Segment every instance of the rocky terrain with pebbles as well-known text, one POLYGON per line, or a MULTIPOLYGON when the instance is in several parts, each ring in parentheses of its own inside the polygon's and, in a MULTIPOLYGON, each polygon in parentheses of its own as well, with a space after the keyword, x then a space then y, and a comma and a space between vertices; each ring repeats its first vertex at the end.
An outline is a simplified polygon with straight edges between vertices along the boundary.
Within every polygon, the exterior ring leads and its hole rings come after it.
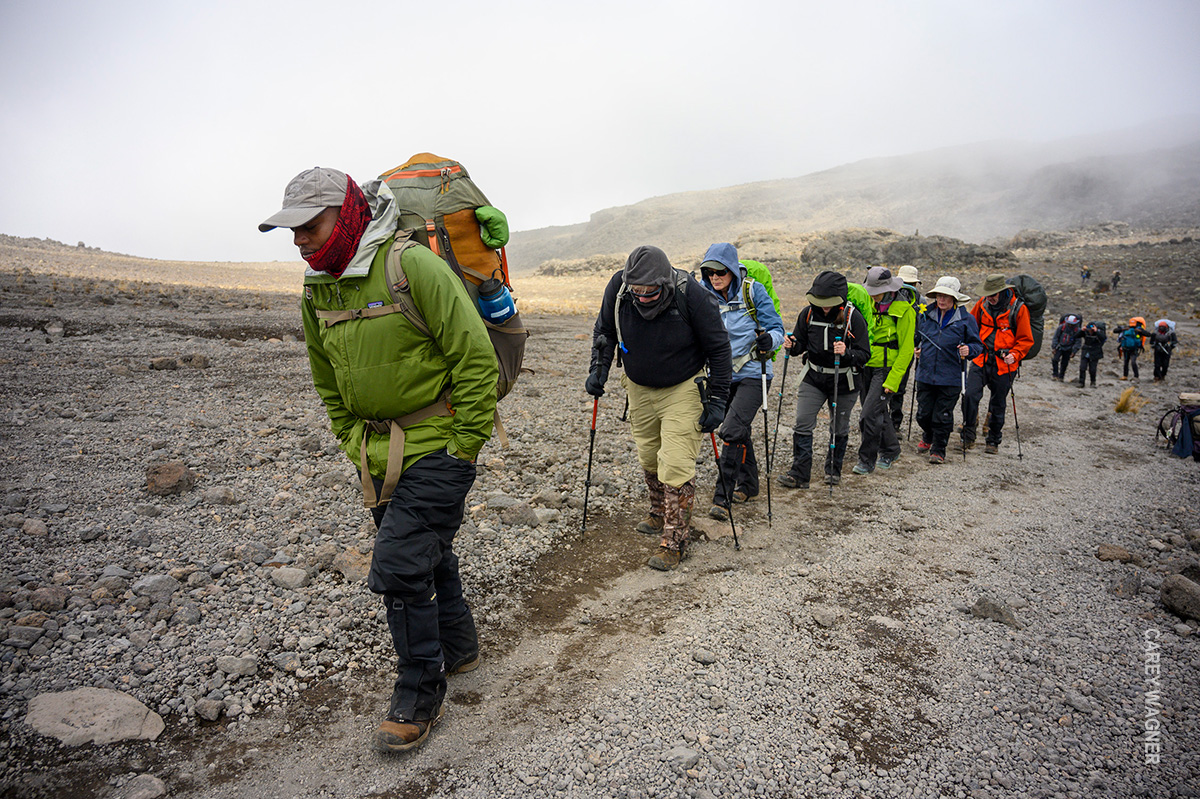
MULTIPOLYGON (((487 446, 457 546, 483 643, 483 666, 450 682, 448 714, 427 745, 407 758, 377 755, 365 745, 385 708, 393 668, 381 604, 362 585, 374 530, 309 382, 295 294, 95 278, 95 253, 4 243, 0 250, 0 530, 0 745, 5 753, 0 789, 7 796, 615 796, 1195 796, 1200 763, 1200 592, 1199 467, 1154 447, 1154 424, 1182 387, 1200 387, 1195 309, 1195 243, 1164 240, 1126 246, 1087 242, 1018 251, 1022 266, 1047 282, 1053 319, 1067 310, 1105 319, 1169 312, 1181 327, 1169 383, 1136 385, 1150 403, 1139 413, 1118 414, 1115 345, 1110 342, 1095 391, 1050 381, 1048 353, 1027 365, 1017 386, 1021 446, 1011 417, 1001 452, 933 466, 907 453, 890 472, 848 477, 834 492, 773 489, 771 517, 764 496, 736 509, 740 551, 725 526, 697 518, 700 540, 678 573, 654 573, 642 565, 656 542, 631 530, 643 512, 642 486, 616 383, 601 403, 586 535, 579 534, 591 404, 583 389, 591 319, 582 316, 532 315, 527 375, 501 407, 511 447, 487 446), (57 736, 40 721, 44 708, 83 689, 120 692, 156 715, 128 740, 108 741, 95 696, 56 715, 72 729, 57 736), (1078 287, 1079 262, 1122 265, 1120 293, 1078 287)), ((790 321, 815 270, 794 269, 775 279, 790 321)), ((700 468, 700 512, 715 474, 708 460, 700 468)))

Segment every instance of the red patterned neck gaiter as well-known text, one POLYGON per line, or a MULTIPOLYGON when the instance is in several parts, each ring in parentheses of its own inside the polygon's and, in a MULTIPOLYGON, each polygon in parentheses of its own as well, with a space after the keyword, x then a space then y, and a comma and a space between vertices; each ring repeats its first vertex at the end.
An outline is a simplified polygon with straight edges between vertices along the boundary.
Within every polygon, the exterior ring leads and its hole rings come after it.
POLYGON ((332 234, 325 244, 316 252, 304 258, 313 270, 326 273, 339 278, 348 265, 355 253, 372 215, 365 196, 353 179, 347 176, 347 192, 332 234))

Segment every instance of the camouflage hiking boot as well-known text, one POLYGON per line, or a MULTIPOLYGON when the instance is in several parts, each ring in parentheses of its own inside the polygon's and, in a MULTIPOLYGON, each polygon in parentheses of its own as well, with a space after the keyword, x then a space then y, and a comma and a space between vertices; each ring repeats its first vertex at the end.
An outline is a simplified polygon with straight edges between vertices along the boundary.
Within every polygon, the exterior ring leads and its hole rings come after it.
POLYGON ((657 473, 643 470, 643 475, 648 491, 650 503, 650 516, 656 516, 661 519, 664 514, 664 492, 666 487, 658 478, 657 473))
POLYGON ((660 546, 656 553, 649 558, 647 564, 650 568, 661 571, 667 571, 676 570, 682 560, 686 557, 682 550, 672 549, 664 546, 660 546))
POLYGON ((636 531, 643 534, 652 535, 660 535, 663 529, 664 522, 662 516, 657 516, 652 513, 636 525, 636 531))
POLYGON ((375 732, 372 740, 374 748, 378 751, 387 753, 409 751, 422 745, 428 737, 431 730, 440 720, 445 710, 445 704, 439 706, 437 711, 430 719, 421 721, 399 719, 389 715, 375 732))
POLYGON ((681 549, 689 539, 691 534, 689 523, 691 509, 694 501, 695 489, 694 479, 678 487, 664 485, 664 523, 661 535, 661 546, 670 549, 681 549))

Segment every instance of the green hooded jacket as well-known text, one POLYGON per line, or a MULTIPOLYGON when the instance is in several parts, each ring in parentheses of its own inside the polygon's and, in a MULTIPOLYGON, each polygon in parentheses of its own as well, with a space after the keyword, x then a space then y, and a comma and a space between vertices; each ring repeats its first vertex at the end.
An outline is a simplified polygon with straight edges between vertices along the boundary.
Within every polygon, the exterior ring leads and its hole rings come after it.
MULTIPOLYGON (((400 312, 367 319, 351 319, 328 326, 316 316, 316 311, 338 311, 390 305, 384 262, 394 240, 390 235, 380 243, 377 195, 387 194, 384 203, 390 202, 390 191, 373 183, 363 187, 377 214, 349 268, 338 278, 309 270, 305 277, 302 319, 314 386, 325 405, 341 449, 361 470, 360 451, 367 420, 387 420, 403 416, 434 404, 448 386, 452 416, 433 416, 405 428, 404 470, 421 457, 444 448, 457 457, 472 461, 492 433, 498 372, 494 351, 482 319, 457 275, 435 254, 420 245, 405 249, 401 262, 416 304, 434 336, 423 335, 400 312), (375 248, 368 264, 363 247, 375 248)), ((387 469, 389 434, 372 432, 368 441, 369 472, 382 480, 387 469)))
POLYGON ((883 387, 895 393, 913 358, 916 323, 916 314, 911 304, 899 298, 891 302, 886 312, 874 311, 875 324, 871 332, 871 355, 867 367, 888 367, 889 371, 883 387))

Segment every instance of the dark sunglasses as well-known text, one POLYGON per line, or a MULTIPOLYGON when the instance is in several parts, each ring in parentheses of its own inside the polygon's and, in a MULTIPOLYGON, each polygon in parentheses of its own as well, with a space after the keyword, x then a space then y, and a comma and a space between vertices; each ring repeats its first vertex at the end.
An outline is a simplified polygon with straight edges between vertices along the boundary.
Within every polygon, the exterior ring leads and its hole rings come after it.
POLYGON ((702 268, 701 271, 702 275, 707 277, 711 277, 715 275, 727 275, 729 270, 725 269, 721 270, 717 270, 708 268, 702 268))

